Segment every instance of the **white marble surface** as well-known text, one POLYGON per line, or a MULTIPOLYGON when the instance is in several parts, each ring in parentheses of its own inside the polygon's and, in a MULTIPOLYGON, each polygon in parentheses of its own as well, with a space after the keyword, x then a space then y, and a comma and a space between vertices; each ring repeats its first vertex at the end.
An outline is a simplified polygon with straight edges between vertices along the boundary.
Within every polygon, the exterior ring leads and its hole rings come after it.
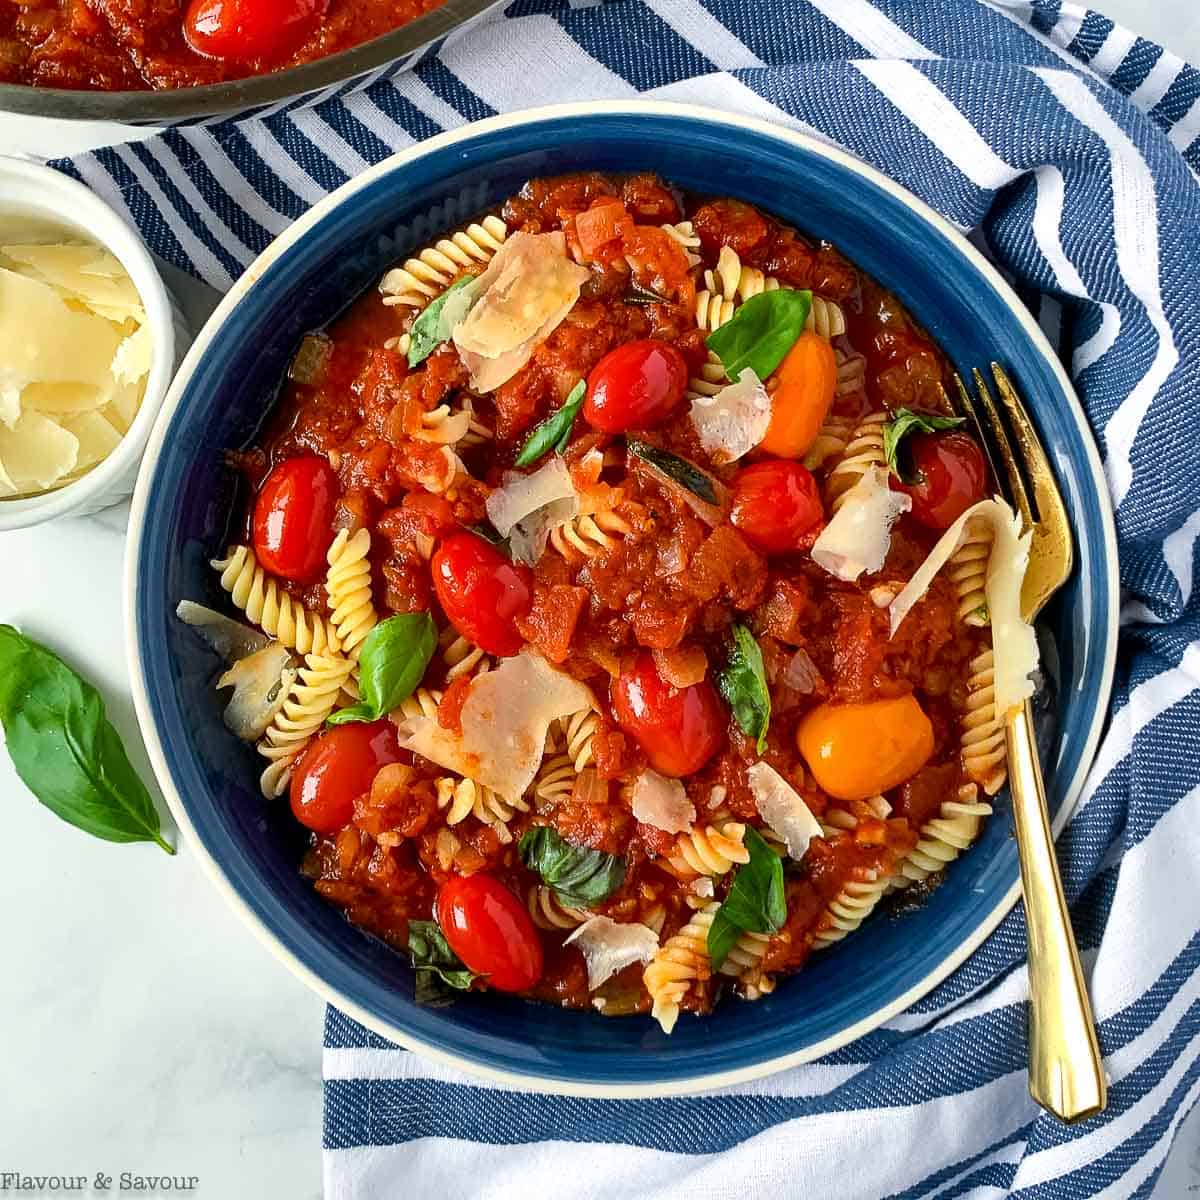
MULTIPOLYGON (((4 915, 4 961, 0 980, 0 1171, 118 1176, 121 1171, 200 1177, 194 1195, 214 1200, 305 1200, 319 1195, 321 1002, 285 971, 224 907, 185 844, 173 860, 152 846, 109 846, 74 831, 32 801, 0 754, 0 798, 5 814, 4 870, 0 874, 0 910, 4 915)), ((121 616, 121 561, 127 508, 123 506, 92 518, 1 536, 0 622, 16 623, 51 644, 102 688, 114 719, 148 780, 129 699, 121 616)), ((145 133, 113 126, 71 124, 0 115, 0 152, 55 156, 145 133)), ((1200 4, 1187 0, 1148 5, 1137 0, 1099 0, 1102 11, 1200 63, 1200 4)), ((1177 1200, 1200 1191, 1200 1108, 1182 1131, 1155 1195, 1158 1200, 1177 1200)))

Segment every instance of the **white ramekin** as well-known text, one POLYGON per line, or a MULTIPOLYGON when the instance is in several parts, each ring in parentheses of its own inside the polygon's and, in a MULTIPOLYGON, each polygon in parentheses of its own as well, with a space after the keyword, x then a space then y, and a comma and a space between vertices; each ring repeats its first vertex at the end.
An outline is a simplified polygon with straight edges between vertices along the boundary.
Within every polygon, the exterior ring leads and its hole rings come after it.
POLYGON ((46 494, 17 499, 0 499, 0 532, 32 526, 63 517, 88 515, 130 496, 146 443, 176 367, 191 337, 181 313, 165 286, 150 253, 137 234, 118 214, 86 187, 58 171, 33 162, 0 156, 0 218, 27 216, 36 221, 47 221, 109 250, 125 267, 141 298, 154 341, 152 363, 142 403, 132 425, 111 454, 81 478, 46 494))

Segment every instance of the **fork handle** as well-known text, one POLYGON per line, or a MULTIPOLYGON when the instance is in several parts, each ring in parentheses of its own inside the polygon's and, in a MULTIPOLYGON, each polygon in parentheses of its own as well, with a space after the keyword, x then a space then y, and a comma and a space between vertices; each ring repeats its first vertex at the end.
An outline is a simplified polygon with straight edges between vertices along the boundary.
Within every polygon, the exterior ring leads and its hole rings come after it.
POLYGON ((1107 1087, 1091 1009, 1058 870, 1049 821, 1030 705, 1027 700, 1005 723, 1012 796, 1027 921, 1030 998, 1029 1051, 1029 1089, 1035 1101, 1067 1123, 1082 1120, 1103 1110, 1107 1102, 1107 1087))

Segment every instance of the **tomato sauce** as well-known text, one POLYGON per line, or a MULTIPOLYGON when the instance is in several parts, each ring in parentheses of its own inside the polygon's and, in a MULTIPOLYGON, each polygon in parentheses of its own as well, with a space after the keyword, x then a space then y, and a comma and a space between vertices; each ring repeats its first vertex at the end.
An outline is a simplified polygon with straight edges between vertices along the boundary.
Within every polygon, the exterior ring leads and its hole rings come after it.
MULTIPOLYGON (((692 919, 696 891, 669 859, 677 837, 634 819, 627 783, 647 762, 647 751, 611 708, 613 681, 648 651, 675 665, 706 661, 708 687, 726 656, 732 623, 744 623, 758 639, 771 692, 772 714, 762 753, 722 705, 716 750, 681 782, 699 817, 762 825, 746 770, 760 758, 789 780, 818 819, 850 812, 852 829, 831 827, 788 872, 788 919, 766 949, 764 972, 800 967, 830 925, 829 904, 847 884, 889 877, 916 844, 919 829, 965 780, 958 753, 968 663, 987 643, 987 634, 957 620, 954 587, 939 575, 914 618, 890 638, 886 602, 924 559, 939 533, 902 518, 881 572, 842 583, 803 552, 763 553, 726 518, 712 521, 626 449, 621 437, 577 422, 563 458, 577 472, 595 449, 605 456, 597 484, 608 487, 625 530, 591 557, 546 551, 529 574, 530 599, 514 626, 521 638, 592 689, 600 703, 589 764, 557 802, 516 812, 503 828, 470 817, 450 828, 432 787, 442 770, 417 758, 398 797, 365 796, 350 823, 335 835, 315 835, 304 867, 320 893, 353 921, 396 947, 404 946, 408 919, 429 920, 437 887, 451 876, 488 870, 524 901, 540 882, 519 860, 516 843, 530 826, 548 824, 570 843, 624 857, 626 870, 620 887, 592 911, 660 929, 664 940, 692 919), (925 768, 886 795, 885 814, 822 792, 796 746, 799 724, 819 704, 869 701, 915 695, 933 730, 933 752, 925 768)), ((941 409, 947 360, 896 300, 829 245, 814 243, 738 200, 687 198, 650 176, 611 177, 591 174, 532 181, 500 211, 510 230, 540 233, 563 229, 571 246, 578 216, 611 201, 631 216, 612 251, 600 254, 578 302, 522 370, 490 396, 473 397, 474 411, 493 436, 457 449, 472 478, 441 495, 425 488, 432 446, 413 437, 414 421, 467 392, 467 371, 448 345, 411 371, 395 342, 412 320, 368 293, 327 329, 332 351, 318 379, 286 382, 268 436, 241 460, 257 483, 269 466, 302 454, 323 456, 339 474, 341 491, 334 527, 371 529, 374 598, 381 615, 431 609, 440 628, 446 623, 431 586, 429 553, 455 531, 485 525, 487 494, 511 467, 527 436, 614 347, 644 338, 670 342, 696 372, 707 357, 694 312, 701 274, 658 225, 690 217, 700 240, 701 267, 712 267, 723 245, 789 286, 810 288, 842 306, 848 326, 845 345, 866 357, 865 391, 836 397, 831 412, 855 420, 872 407, 941 409)), ((646 1011, 639 970, 624 971, 590 994, 581 954, 563 943, 567 928, 539 928, 545 966, 532 998, 615 1013, 646 1011)), ((684 406, 638 438, 701 465, 722 487, 761 454, 724 467, 706 456, 684 406)), ((437 720, 457 729, 470 683, 449 681, 450 666, 439 655, 422 685, 446 693, 437 720)), ((702 977, 688 992, 682 1007, 705 1009, 717 987, 702 977)), ((319 588, 287 586, 318 611, 325 605, 319 588)), ((616 209, 582 225, 585 238, 620 215, 616 209)), ((830 464, 813 468, 822 486, 830 464)))

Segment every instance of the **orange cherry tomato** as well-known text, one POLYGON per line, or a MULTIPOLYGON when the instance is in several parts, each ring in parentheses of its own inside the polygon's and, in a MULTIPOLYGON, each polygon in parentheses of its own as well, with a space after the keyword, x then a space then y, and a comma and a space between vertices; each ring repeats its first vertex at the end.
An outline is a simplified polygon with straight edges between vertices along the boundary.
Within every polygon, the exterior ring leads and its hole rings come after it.
POLYGON ((799 458, 812 446, 822 426, 833 398, 837 379, 836 359, 829 341, 814 332, 806 331, 801 335, 772 376, 774 387, 769 386, 772 402, 772 418, 759 448, 767 453, 782 458, 799 458))
POLYGON ((797 746, 820 787, 832 797, 845 800, 864 800, 904 783, 923 767, 934 751, 933 726, 912 694, 897 698, 857 703, 823 703, 805 716, 797 730, 797 746))

